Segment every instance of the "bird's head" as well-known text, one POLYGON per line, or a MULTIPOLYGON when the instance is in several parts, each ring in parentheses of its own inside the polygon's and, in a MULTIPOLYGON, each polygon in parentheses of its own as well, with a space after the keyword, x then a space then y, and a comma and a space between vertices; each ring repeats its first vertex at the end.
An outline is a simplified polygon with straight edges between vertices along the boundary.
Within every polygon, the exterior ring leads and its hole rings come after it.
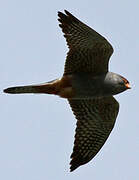
POLYGON ((124 91, 128 89, 132 89, 131 88, 129 81, 127 79, 120 75, 116 74, 116 75, 115 79, 116 83, 115 89, 116 88, 115 90, 118 92, 116 94, 124 91))
POLYGON ((130 84, 128 80, 122 76, 121 75, 110 72, 105 76, 105 80, 106 86, 108 91, 111 91, 113 95, 120 93, 128 89, 132 89, 131 88, 130 84))

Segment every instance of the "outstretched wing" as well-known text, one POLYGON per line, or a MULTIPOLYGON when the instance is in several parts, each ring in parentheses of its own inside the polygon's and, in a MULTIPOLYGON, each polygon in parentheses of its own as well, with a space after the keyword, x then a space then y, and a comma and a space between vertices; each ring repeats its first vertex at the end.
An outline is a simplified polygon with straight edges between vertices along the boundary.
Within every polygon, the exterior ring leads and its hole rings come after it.
POLYGON ((58 19, 60 23, 59 26, 61 27, 67 42, 69 48, 69 52, 68 52, 66 61, 64 74, 69 74, 79 72, 89 72, 94 73, 94 75, 107 72, 108 70, 108 63, 109 59, 113 52, 113 49, 109 42, 102 36, 92 29, 80 21, 70 13, 69 12, 65 10, 65 14, 61 13, 63 12, 58 12, 59 19, 58 19))
POLYGON ((70 169, 72 171, 79 167, 79 166, 84 164, 90 161, 98 152, 104 144, 113 128, 119 109, 119 104, 115 99, 115 98, 111 96, 112 97, 107 97, 96 99, 92 99, 76 100, 70 99, 68 100, 75 116, 77 120, 77 124, 75 138, 73 152, 71 156, 71 160, 72 159, 70 163, 71 165, 70 169))

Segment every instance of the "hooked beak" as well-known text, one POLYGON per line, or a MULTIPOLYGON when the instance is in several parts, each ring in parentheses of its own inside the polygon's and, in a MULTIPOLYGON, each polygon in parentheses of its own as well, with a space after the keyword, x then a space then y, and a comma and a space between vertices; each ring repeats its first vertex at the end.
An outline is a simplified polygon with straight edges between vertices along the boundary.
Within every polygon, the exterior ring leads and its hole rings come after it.
POLYGON ((131 89, 131 87, 129 83, 126 83, 125 85, 127 89, 131 89))

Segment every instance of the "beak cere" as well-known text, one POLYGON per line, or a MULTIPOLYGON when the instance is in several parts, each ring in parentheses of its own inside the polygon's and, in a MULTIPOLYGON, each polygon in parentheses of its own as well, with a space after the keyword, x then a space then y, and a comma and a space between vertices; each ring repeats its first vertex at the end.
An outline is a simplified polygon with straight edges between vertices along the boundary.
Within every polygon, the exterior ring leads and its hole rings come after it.
POLYGON ((131 89, 131 87, 129 83, 126 83, 125 85, 127 89, 131 89))

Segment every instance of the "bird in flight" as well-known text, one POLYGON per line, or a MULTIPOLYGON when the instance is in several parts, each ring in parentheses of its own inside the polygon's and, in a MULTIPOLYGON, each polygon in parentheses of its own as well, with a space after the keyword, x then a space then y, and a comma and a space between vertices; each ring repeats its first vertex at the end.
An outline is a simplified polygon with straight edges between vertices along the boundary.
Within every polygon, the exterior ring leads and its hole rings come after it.
POLYGON ((69 50, 67 54, 64 71, 62 78, 51 81, 46 83, 34 85, 11 87, 4 90, 5 93, 15 94, 26 93, 41 93, 57 95, 68 100, 68 101, 77 120, 73 152, 71 155, 70 170, 71 172, 80 166, 89 162, 98 152, 104 144, 112 130, 114 126, 119 110, 119 104, 113 96, 126 90, 130 88, 130 85, 127 79, 122 76, 112 72, 109 72, 108 66, 110 57, 113 53, 113 49, 110 43, 102 36, 94 30, 79 20, 65 9, 65 13, 58 12, 59 22, 60 22, 59 27, 60 26, 63 32, 66 39, 69 50))

